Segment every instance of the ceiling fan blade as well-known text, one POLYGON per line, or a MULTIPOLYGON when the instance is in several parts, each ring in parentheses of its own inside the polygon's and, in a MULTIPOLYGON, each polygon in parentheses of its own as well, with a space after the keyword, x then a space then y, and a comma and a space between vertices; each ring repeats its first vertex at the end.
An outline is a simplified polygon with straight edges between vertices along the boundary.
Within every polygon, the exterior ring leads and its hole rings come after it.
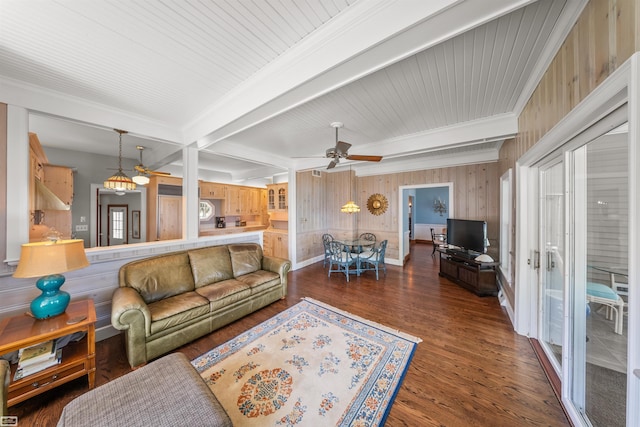
POLYGON ((337 164, 338 163, 334 160, 332 160, 327 167, 327 169, 331 169, 335 167, 337 164))
POLYGON ((346 155, 348 150, 351 146, 351 144, 342 141, 338 141, 335 148, 336 152, 340 155, 344 156, 346 155))
POLYGON ((368 161, 377 162, 381 161, 382 157, 383 156, 363 155, 348 155, 347 158, 349 160, 353 160, 368 161))
POLYGON ((159 171, 154 171, 148 170, 147 173, 151 175, 166 176, 170 176, 171 174, 172 173, 159 171))

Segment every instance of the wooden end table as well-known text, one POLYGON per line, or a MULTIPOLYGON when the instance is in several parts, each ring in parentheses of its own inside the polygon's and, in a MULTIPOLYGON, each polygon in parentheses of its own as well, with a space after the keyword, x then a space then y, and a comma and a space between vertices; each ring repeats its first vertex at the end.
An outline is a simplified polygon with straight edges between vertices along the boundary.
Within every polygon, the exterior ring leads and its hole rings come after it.
POLYGON ((82 376, 87 375, 89 388, 93 388, 95 384, 95 329, 96 315, 93 300, 89 299, 71 302, 63 314, 47 319, 38 320, 26 314, 0 319, 0 355, 12 352, 26 347, 58 338, 78 332, 86 332, 86 336, 78 342, 71 342, 63 348, 61 363, 15 381, 14 376, 18 364, 11 364, 11 381, 9 386, 7 406, 11 406, 82 376), (68 324, 71 319, 76 319, 85 317, 76 323, 68 324))

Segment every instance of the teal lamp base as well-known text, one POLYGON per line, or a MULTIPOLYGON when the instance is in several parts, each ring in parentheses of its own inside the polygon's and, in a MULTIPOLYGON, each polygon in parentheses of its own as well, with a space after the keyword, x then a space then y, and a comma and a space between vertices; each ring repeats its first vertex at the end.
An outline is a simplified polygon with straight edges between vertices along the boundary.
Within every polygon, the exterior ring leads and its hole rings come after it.
POLYGON ((64 291, 60 291, 60 287, 64 284, 65 280, 64 276, 60 274, 55 274, 39 278, 36 283, 36 287, 42 291, 42 294, 33 300, 30 305, 31 312, 36 319, 44 319, 56 316, 64 313, 70 301, 70 294, 64 291))

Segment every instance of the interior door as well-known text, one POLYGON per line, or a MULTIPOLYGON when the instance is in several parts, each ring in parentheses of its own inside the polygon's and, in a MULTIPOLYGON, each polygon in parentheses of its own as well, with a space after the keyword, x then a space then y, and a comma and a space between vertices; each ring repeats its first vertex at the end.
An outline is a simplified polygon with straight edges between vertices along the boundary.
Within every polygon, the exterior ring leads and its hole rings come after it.
POLYGON ((108 235, 107 244, 108 246, 119 245, 128 243, 128 205, 108 205, 108 235))

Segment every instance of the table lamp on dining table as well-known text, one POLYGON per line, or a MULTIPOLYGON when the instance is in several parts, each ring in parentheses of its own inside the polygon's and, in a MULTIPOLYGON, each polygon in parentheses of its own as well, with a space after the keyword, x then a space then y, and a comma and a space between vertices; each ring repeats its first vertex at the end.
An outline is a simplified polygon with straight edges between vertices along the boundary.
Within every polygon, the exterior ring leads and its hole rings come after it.
POLYGON ((30 307, 33 316, 38 319, 44 319, 64 313, 70 301, 70 294, 59 289, 65 283, 65 278, 61 273, 83 268, 89 265, 84 248, 84 240, 80 239, 64 240, 55 238, 47 241, 23 244, 21 248, 21 253, 18 265, 13 277, 22 278, 40 277, 36 282, 36 287, 42 291, 41 295, 37 297, 31 302, 30 307))

